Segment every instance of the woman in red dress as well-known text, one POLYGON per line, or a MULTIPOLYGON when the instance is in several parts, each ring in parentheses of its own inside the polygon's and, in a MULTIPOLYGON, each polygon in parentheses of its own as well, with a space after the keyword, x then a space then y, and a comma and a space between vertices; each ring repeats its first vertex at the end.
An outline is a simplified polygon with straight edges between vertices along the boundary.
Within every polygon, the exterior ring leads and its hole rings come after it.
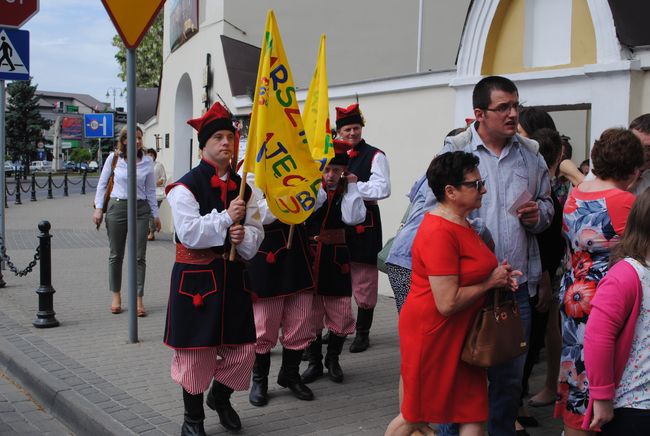
POLYGON ((481 177, 478 168, 479 159, 471 154, 459 151, 440 155, 434 159, 427 170, 428 183, 439 203, 435 209, 426 213, 415 238, 412 249, 413 263, 411 288, 399 318, 401 369, 404 387, 404 398, 400 414, 388 426, 386 436, 409 435, 427 423, 459 423, 461 436, 484 434, 484 423, 488 417, 486 371, 482 368, 471 366, 460 360, 464 340, 488 290, 499 287, 516 290, 516 277, 522 273, 515 270, 505 261, 500 265, 492 252, 472 228, 467 220, 469 214, 481 206, 481 198, 486 193, 485 182, 481 177))

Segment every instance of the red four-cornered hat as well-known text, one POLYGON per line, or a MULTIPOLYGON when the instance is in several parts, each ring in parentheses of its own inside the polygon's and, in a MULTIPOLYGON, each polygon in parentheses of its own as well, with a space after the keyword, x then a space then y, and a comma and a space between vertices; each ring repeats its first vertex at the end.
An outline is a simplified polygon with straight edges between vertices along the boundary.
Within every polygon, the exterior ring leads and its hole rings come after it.
POLYGON ((211 108, 204 113, 202 117, 188 120, 187 123, 191 126, 198 132, 199 145, 200 149, 204 147, 206 142, 216 131, 223 130, 229 130, 235 134, 236 130, 230 112, 218 102, 213 104, 211 108))
POLYGON ((359 124, 363 126, 366 124, 360 110, 359 104, 353 104, 345 108, 340 107, 336 107, 336 128, 339 129, 344 126, 350 124, 359 124))

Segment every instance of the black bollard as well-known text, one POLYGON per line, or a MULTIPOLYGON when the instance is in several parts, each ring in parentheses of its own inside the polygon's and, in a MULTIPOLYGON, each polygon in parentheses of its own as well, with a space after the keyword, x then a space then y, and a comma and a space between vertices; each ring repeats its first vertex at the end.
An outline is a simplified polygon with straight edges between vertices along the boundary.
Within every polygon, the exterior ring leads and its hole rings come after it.
POLYGON ((49 199, 53 199, 52 184, 53 184, 52 177, 52 172, 48 173, 48 194, 47 198, 49 199))
POLYGON ((68 191, 68 174, 67 169, 64 174, 64 195, 65 197, 69 196, 68 191))
POLYGON ((86 188, 87 172, 84 170, 82 178, 81 190, 81 194, 84 195, 86 194, 86 188))
POLYGON ((37 201, 36 194, 36 178, 35 174, 32 174, 31 183, 31 197, 30 201, 37 201))
POLYGON ((16 190, 15 195, 15 203, 16 205, 20 205, 22 204, 21 199, 21 175, 17 174, 15 179, 16 183, 15 190, 16 190))
POLYGON ((40 285, 36 292, 38 296, 38 307, 37 318, 33 321, 33 325, 38 328, 47 328, 59 326, 59 322, 55 317, 55 312, 53 309, 53 295, 55 291, 51 285, 51 236, 49 233, 51 226, 48 221, 41 221, 38 226, 41 233, 38 237, 39 238, 40 260, 40 285))

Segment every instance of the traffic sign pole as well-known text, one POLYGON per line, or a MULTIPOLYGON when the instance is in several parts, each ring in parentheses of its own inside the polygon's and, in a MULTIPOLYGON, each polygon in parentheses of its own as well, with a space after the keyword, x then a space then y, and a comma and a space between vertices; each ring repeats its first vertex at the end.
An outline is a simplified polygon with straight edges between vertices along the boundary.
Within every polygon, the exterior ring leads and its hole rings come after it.
MULTIPOLYGON (((6 98, 5 81, 0 78, 0 236, 5 244, 5 216, 6 188, 5 183, 6 183, 4 163, 5 163, 5 104, 6 98)), ((4 260, 0 260, 0 268, 4 270, 4 260)))
POLYGON ((164 4, 164 0, 140 0, 136 2, 127 2, 123 0, 101 0, 127 49, 127 149, 129 158, 127 164, 127 190, 128 194, 127 211, 127 225, 129 230, 127 234, 128 260, 129 326, 129 342, 133 343, 138 342, 137 321, 136 238, 136 150, 136 115, 135 111, 136 77, 136 63, 135 50, 164 4))
POLYGON ((137 159, 135 103, 136 65, 135 48, 128 48, 127 53, 127 155, 127 178, 128 184, 127 223, 128 269, 129 327, 129 342, 138 343, 137 308, 137 284, 136 243, 137 239, 136 214, 137 203, 136 192, 136 163, 137 159))

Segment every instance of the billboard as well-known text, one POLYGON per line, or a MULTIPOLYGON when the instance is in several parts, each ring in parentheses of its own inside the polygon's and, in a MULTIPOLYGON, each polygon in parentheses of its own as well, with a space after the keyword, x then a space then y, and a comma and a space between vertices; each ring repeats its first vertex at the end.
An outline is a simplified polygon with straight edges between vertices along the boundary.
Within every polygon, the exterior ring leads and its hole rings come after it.
POLYGON ((172 52, 179 47, 195 34, 198 32, 198 0, 171 0, 170 28, 170 46, 172 52))
POLYGON ((63 117, 61 123, 61 139, 82 139, 83 127, 83 118, 79 117, 63 117))

